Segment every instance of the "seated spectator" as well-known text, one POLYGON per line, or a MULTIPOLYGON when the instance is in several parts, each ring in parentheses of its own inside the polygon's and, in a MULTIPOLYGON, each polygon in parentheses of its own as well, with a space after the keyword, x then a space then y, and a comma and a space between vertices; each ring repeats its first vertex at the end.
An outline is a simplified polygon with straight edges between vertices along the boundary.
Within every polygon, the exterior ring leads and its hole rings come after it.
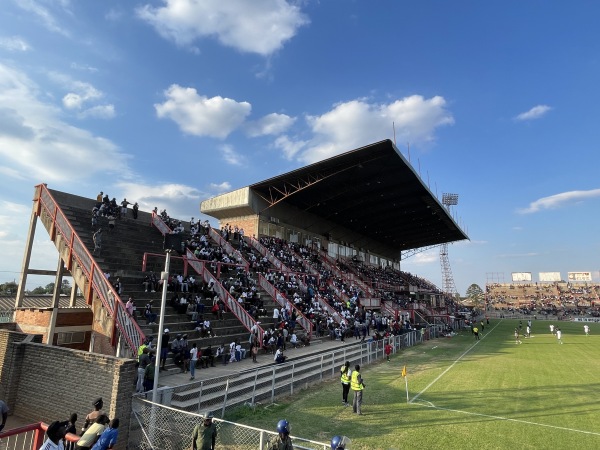
POLYGON ((211 345, 208 345, 208 346, 202 353, 201 359, 200 359, 202 367, 207 368, 209 368, 208 367, 209 362, 211 367, 214 367, 214 357, 211 345))
POLYGON ((275 352, 274 360, 276 364, 280 364, 284 363, 287 357, 283 354, 283 349, 279 348, 281 349, 277 349, 276 354, 275 352))
POLYGON ((152 304, 153 300, 151 298, 147 304, 146 303, 145 313, 145 317, 148 325, 156 325, 157 314, 152 312, 152 304))
POLYGON ((297 348, 297 347, 299 344, 296 333, 294 332, 293 332, 290 338, 290 344, 294 347, 292 348, 297 348))

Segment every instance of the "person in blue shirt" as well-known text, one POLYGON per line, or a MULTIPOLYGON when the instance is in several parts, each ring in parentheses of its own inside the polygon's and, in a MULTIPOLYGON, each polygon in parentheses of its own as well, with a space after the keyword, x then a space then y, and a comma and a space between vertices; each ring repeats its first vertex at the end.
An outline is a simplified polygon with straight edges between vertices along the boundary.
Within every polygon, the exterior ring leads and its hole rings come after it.
POLYGON ((111 421, 108 428, 101 434, 98 440, 92 448, 92 450, 104 450, 113 449, 116 443, 118 437, 119 419, 114 417, 111 421))

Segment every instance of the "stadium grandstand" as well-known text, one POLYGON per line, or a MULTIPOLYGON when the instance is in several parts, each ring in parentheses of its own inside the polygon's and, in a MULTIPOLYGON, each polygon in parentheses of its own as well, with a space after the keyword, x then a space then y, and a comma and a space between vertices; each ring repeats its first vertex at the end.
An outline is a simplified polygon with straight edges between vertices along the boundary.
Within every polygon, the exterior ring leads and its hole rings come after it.
MULTIPOLYGON (((217 219, 220 225, 214 229, 208 222, 171 218, 166 211, 131 211, 126 202, 121 206, 106 195, 91 199, 53 190, 42 184, 36 185, 29 232, 23 259, 22 275, 14 302, 13 320, 2 329, 13 334, 4 348, 4 365, 9 361, 11 340, 26 341, 26 335, 38 335, 38 342, 55 344, 51 359, 64 361, 47 383, 79 377, 71 386, 77 394, 75 400, 45 398, 52 391, 37 379, 38 386, 8 380, 3 393, 14 413, 35 422, 89 409, 90 397, 110 398, 110 416, 121 415, 121 428, 128 431, 138 349, 152 337, 172 343, 179 335, 202 350, 227 348, 227 354, 213 353, 224 364, 238 361, 255 346, 264 354, 275 351, 280 334, 288 343, 292 333, 297 334, 298 344, 316 355, 324 351, 326 341, 342 345, 358 345, 357 341, 344 342, 346 337, 364 338, 373 326, 373 339, 389 338, 419 328, 450 327, 458 305, 432 282, 401 270, 402 255, 418 249, 469 238, 390 140, 381 141, 202 202, 201 212, 217 219), (69 302, 56 290, 45 305, 28 300, 25 294, 28 274, 54 275, 56 286, 61 286, 64 275, 74 279, 69 302), (29 267, 38 218, 57 249, 57 271, 40 271, 29 267), (42 405, 33 409, 24 393, 27 389, 40 396, 42 405), (165 250, 170 250, 168 276, 161 277, 165 262, 165 250), (165 315, 159 318, 161 296, 166 295, 165 315)), ((174 347, 168 347, 162 374, 178 374, 187 369, 185 360, 174 347)), ((50 351, 48 345, 32 344, 30 357, 22 359, 31 373, 46 367, 35 360, 50 351)), ((502 291, 494 288, 487 298, 499 301, 502 291)), ((192 407, 200 405, 196 396, 192 407)))

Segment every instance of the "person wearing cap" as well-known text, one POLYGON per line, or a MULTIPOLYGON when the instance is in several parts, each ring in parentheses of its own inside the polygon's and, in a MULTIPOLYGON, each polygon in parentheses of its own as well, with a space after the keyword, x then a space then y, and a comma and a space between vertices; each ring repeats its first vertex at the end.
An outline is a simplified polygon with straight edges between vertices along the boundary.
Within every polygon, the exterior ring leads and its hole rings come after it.
POLYGON ((118 438, 119 419, 114 417, 110 422, 108 427, 102 433, 97 441, 93 446, 91 450, 106 450, 113 449, 115 445, 118 438))
POLYGON ((95 422, 98 417, 105 413, 102 411, 103 405, 103 400, 101 397, 96 399, 93 403, 94 409, 86 416, 85 421, 82 428, 82 433, 85 432, 90 425, 95 422))
POLYGON ((170 348, 169 346, 170 332, 169 328, 165 328, 163 334, 162 338, 160 358, 160 362, 159 366, 160 370, 165 370, 166 361, 167 359, 170 348))
POLYGON ((66 421, 61 422, 59 421, 53 421, 48 427, 46 433, 48 439, 44 443, 38 450, 64 450, 63 440, 67 432, 67 430, 70 422, 66 421))
POLYGON ((208 412, 203 415, 203 423, 195 425, 192 435, 192 450, 215 450, 217 431, 216 425, 212 422, 213 416, 212 412, 208 412))
POLYGON ((75 448, 77 450, 90 450, 104 431, 106 427, 109 422, 109 418, 106 414, 102 414, 97 417, 94 423, 91 424, 82 435, 78 441, 75 448))

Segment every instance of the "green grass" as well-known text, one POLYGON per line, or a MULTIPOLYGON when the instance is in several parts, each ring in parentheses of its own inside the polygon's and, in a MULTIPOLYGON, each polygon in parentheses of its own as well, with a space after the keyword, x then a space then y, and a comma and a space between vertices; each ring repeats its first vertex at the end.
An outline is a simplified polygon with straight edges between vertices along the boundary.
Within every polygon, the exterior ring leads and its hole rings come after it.
POLYGON ((316 385, 292 397, 277 400, 278 404, 252 411, 239 409, 226 418, 273 431, 278 419, 285 418, 292 424, 292 434, 319 441, 328 441, 335 433, 352 437, 352 450, 413 448, 436 449, 549 449, 600 448, 600 406, 594 398, 600 386, 600 324, 590 323, 590 336, 584 336, 583 323, 557 322, 563 332, 563 346, 549 331, 549 322, 534 320, 532 337, 516 345, 513 335, 517 320, 496 320, 486 327, 483 337, 476 346, 471 332, 462 332, 456 337, 433 340, 394 355, 391 361, 363 367, 362 372, 367 387, 364 394, 363 416, 353 415, 351 409, 341 406, 341 387, 338 380, 316 385), (415 400, 407 405, 404 379, 400 375, 403 365, 407 366, 409 398, 415 400))

